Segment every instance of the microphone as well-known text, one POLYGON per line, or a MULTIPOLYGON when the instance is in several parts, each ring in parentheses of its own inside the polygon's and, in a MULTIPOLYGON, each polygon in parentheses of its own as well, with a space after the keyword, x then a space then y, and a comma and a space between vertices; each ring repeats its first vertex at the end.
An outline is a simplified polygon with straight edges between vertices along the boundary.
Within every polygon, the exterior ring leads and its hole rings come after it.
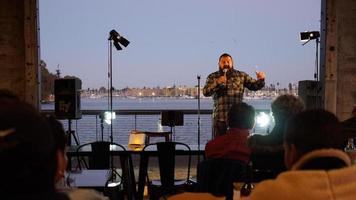
MULTIPOLYGON (((228 70, 227 68, 224 68, 223 71, 225 78, 226 76, 226 74, 228 70)), ((222 89, 223 88, 226 88, 226 86, 227 88, 226 83, 225 83, 221 84, 222 89)))
POLYGON ((224 73, 224 75, 225 77, 228 70, 227 68, 224 68, 223 71, 224 73))

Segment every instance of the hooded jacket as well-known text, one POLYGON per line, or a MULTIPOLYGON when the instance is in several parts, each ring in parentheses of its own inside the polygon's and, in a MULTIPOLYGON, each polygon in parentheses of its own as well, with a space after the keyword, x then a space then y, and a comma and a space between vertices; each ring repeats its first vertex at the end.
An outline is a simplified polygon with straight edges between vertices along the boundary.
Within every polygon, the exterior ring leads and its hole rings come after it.
POLYGON ((356 199, 356 166, 351 166, 351 161, 347 154, 339 150, 333 149, 324 149, 310 152, 305 155, 298 161, 293 166, 291 170, 280 174, 277 179, 264 181, 258 184, 251 194, 248 199, 254 200, 258 199, 269 200, 302 200, 352 200, 356 199))

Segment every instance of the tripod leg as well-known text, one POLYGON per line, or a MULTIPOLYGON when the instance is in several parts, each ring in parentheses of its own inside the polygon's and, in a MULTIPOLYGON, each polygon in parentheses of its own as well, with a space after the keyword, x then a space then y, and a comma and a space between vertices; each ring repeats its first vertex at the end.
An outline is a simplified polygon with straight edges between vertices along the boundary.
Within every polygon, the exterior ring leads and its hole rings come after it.
POLYGON ((73 145, 71 143, 71 137, 72 135, 75 141, 76 145, 79 145, 79 141, 75 135, 74 132, 75 131, 71 129, 71 125, 72 123, 71 119, 68 119, 68 129, 67 133, 68 139, 68 146, 69 146, 73 145))
POLYGON ((75 134, 75 131, 72 130, 70 135, 73 136, 73 137, 75 141, 76 145, 79 145, 79 141, 75 134))
POLYGON ((173 131, 173 126, 170 126, 171 130, 171 132, 172 136, 171 141, 175 141, 175 135, 173 131))
POLYGON ((67 145, 70 146, 71 146, 71 133, 68 131, 66 131, 67 145))
POLYGON ((79 145, 79 141, 77 137, 75 136, 75 132, 73 130, 65 132, 67 133, 67 145, 70 146, 72 145, 72 138, 73 136, 76 145, 79 145))

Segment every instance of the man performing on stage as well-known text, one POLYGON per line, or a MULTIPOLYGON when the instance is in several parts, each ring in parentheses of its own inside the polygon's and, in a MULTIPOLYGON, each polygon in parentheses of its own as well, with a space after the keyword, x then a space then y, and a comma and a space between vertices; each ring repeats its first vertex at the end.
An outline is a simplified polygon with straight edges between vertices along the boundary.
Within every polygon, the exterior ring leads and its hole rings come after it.
POLYGON ((203 89, 203 94, 206 96, 213 96, 214 105, 213 112, 213 138, 226 133, 227 127, 227 114, 232 105, 236 103, 242 102, 245 87, 251 90, 255 91, 260 89, 264 87, 265 81, 265 73, 256 71, 257 81, 244 72, 237 70, 233 68, 233 59, 229 54, 225 53, 219 57, 219 70, 210 74, 207 78, 206 83, 203 89))

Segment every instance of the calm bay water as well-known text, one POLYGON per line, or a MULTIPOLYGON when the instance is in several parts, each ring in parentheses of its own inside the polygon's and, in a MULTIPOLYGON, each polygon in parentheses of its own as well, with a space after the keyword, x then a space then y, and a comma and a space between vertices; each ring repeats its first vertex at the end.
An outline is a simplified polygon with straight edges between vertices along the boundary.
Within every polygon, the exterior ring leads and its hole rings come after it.
MULTIPOLYGON (((113 110, 197 110, 198 106, 197 99, 160 98, 125 98, 113 97, 113 110)), ((160 115, 120 115, 113 121, 113 137, 115 142, 123 144, 127 144, 130 131, 135 129, 145 131, 169 131, 171 127, 161 126, 160 123, 160 115)), ((83 115, 81 119, 72 121, 72 127, 75 131, 75 133, 81 144, 84 143, 103 139, 108 141, 110 137, 110 126, 104 123, 102 124, 98 116, 96 115, 83 115)), ((184 115, 184 126, 177 126, 174 131, 174 137, 175 141, 183 142, 189 144, 197 144, 198 140, 198 124, 197 115, 184 115)), ((86 98, 81 98, 81 110, 108 110, 108 98, 98 98, 94 99, 86 98)), ((201 115, 200 144, 204 146, 206 142, 211 139, 211 115, 201 115)), ((246 100, 245 102, 253 106, 258 110, 269 110, 271 102, 271 100, 246 100)), ((213 103, 211 99, 201 99, 201 110, 212 109, 213 103)), ((54 103, 47 104, 42 104, 42 110, 54 110, 54 103)), ((66 130, 68 128, 68 120, 61 120, 66 130)), ((257 127, 255 131, 265 133, 267 128, 262 129, 257 127)), ((160 138, 155 141, 161 141, 160 138)))
MULTIPOLYGON (((173 109, 171 110, 180 109, 194 109, 194 110, 198 108, 198 103, 197 99, 191 99, 169 98, 123 98, 113 97, 113 109, 127 109, 134 110, 165 109, 173 109)), ((108 98, 97 98, 93 99, 89 98, 81 98, 81 110, 108 110, 108 98)), ((259 99, 257 100, 246 100, 245 102, 255 107, 255 109, 270 109, 271 100, 265 100, 259 99)), ((201 100, 201 109, 212 109, 213 105, 213 100, 206 98, 201 100)), ((54 110, 54 103, 49 103, 47 104, 42 104, 42 109, 47 110, 54 110)))

